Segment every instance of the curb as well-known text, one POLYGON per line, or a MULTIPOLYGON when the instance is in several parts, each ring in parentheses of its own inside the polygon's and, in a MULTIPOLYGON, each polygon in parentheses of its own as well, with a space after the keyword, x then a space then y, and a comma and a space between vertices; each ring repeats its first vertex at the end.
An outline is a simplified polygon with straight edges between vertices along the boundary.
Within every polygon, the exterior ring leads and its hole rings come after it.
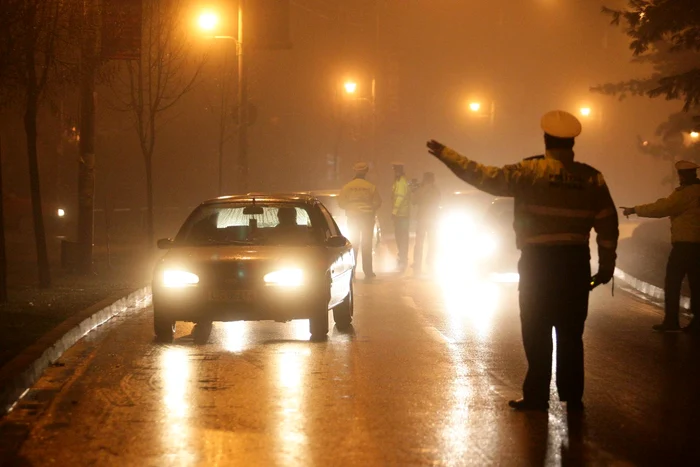
MULTIPOLYGON (((619 279, 637 291, 657 301, 663 302, 665 296, 663 288, 647 283, 628 274, 621 270, 616 268, 615 273, 615 277, 619 279)), ((682 295, 680 304, 681 308, 688 310, 690 309, 690 298, 682 295)))
POLYGON ((12 409, 15 404, 24 394, 39 378, 45 369, 59 359, 62 354, 84 336, 113 317, 138 306, 151 297, 150 285, 136 290, 125 296, 115 296, 107 298, 88 308, 70 317, 47 333, 17 356, 0 368, 0 418, 12 409))

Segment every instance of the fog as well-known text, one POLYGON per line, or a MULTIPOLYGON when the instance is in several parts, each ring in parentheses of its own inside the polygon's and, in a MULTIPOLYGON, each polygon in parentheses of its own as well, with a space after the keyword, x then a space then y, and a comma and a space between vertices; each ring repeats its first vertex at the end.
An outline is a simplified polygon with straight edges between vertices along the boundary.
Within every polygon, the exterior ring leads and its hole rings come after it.
MULTIPOLYGON (((371 179, 379 183, 388 198, 391 160, 405 161, 409 177, 420 178, 422 171, 434 171, 444 190, 457 190, 464 185, 428 156, 424 142, 432 137, 485 164, 506 164, 544 151, 539 119, 545 111, 558 108, 577 113, 582 106, 592 109, 589 117, 581 117, 584 129, 576 144, 576 157, 604 172, 617 205, 645 202, 666 194, 672 187, 661 182, 672 173, 670 165, 637 151, 637 137, 653 138, 655 128, 683 103, 645 98, 619 99, 590 92, 590 86, 648 74, 642 65, 632 63, 627 37, 601 13, 601 5, 620 6, 618 2, 543 0, 477 2, 462 0, 294 0, 291 4, 291 50, 259 51, 250 54, 250 98, 257 109, 257 119, 249 129, 250 189, 256 191, 285 191, 340 187, 351 175, 352 163, 362 160, 372 163, 371 179), (350 78, 359 86, 353 99, 344 94, 342 84, 350 78), (479 113, 469 111, 469 102, 480 102, 479 113), (372 103, 371 82, 376 78, 376 98, 372 103), (373 134, 373 110, 377 119, 373 134)), ((223 95, 227 120, 235 113, 235 44, 228 41, 194 41, 195 47, 206 48, 207 58, 195 88, 160 119, 154 161, 155 205, 187 208, 218 194, 219 129, 223 95)), ((110 84, 98 85, 97 206, 142 208, 145 204, 144 164, 130 114, 115 110, 110 84)), ((59 144, 55 96, 44 108, 40 123, 40 162, 46 195, 72 203, 76 198, 77 146, 66 139, 59 144)), ((2 118, 6 190, 26 195, 28 191, 21 113, 5 111, 2 118)), ((235 124, 228 120, 223 143, 224 192, 237 192, 235 124)), ((62 112, 77 114, 76 89, 65 90, 62 112)))

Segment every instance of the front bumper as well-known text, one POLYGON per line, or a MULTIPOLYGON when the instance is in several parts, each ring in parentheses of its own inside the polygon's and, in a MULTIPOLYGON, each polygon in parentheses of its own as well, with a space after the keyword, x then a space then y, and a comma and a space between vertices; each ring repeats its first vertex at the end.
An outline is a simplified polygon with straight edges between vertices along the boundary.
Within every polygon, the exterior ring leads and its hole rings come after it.
POLYGON ((229 289, 217 289, 202 287, 194 287, 178 289, 159 287, 153 287, 153 302, 154 312, 158 317, 178 321, 254 321, 263 320, 286 321, 311 318, 328 309, 330 298, 329 288, 320 286, 291 288, 261 286, 247 290, 229 289))

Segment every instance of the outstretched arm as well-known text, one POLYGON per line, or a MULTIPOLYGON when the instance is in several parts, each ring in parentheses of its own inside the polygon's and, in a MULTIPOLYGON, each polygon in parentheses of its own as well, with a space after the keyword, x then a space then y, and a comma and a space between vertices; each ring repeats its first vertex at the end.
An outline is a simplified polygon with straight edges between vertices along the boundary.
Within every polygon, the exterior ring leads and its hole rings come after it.
POLYGON ((461 179, 478 189, 496 196, 514 196, 515 186, 517 179, 521 174, 520 165, 508 165, 501 168, 498 167, 486 166, 461 155, 452 149, 443 145, 435 140, 431 140, 427 144, 430 153, 442 162, 456 175, 461 179))

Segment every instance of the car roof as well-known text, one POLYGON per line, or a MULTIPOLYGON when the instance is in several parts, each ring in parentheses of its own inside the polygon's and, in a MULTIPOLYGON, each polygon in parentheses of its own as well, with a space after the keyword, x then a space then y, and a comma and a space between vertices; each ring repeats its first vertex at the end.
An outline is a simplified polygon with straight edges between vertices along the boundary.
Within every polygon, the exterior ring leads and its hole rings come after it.
POLYGON ((339 189, 327 189, 323 190, 312 190, 304 192, 302 193, 308 194, 315 197, 336 197, 340 194, 341 190, 339 189))
POLYGON ((513 198, 505 197, 497 197, 492 201, 492 205, 510 205, 514 204, 514 200, 513 198))
POLYGON ((251 193, 223 196, 205 201, 201 204, 239 203, 251 203, 255 202, 268 203, 300 203, 312 205, 318 202, 315 196, 307 193, 273 193, 253 192, 251 193))

